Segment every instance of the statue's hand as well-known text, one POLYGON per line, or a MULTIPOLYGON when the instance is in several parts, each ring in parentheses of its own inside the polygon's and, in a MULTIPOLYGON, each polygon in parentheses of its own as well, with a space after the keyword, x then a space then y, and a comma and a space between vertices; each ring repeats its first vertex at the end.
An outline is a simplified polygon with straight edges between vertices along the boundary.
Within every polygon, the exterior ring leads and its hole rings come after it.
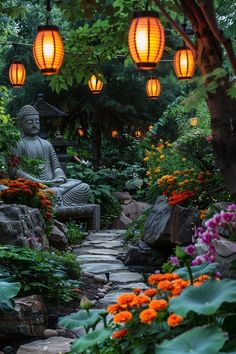
POLYGON ((60 185, 66 182, 65 178, 61 178, 63 177, 59 178, 58 178, 53 181, 54 183, 54 185, 60 185))

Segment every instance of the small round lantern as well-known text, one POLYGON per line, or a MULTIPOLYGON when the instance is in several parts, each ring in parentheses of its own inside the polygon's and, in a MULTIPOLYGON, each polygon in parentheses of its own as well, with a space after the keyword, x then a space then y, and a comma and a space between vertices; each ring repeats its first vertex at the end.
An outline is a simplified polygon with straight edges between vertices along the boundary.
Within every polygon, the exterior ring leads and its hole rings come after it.
POLYGON ((153 126, 152 124, 148 126, 148 130, 150 131, 154 128, 154 124, 153 126))
POLYGON ((165 42, 164 30, 158 18, 158 13, 151 11, 142 11, 140 12, 135 12, 131 24, 129 31, 128 38, 128 43, 130 54, 138 69, 145 70, 151 70, 155 69, 163 54, 165 42))
POLYGON ((100 80, 94 75, 93 74, 88 82, 89 89, 90 89, 93 94, 100 94, 103 88, 103 82, 100 80))
POLYGON ((159 80, 156 78, 151 78, 147 81, 146 86, 146 92, 149 99, 157 99, 157 98, 160 94, 161 90, 161 86, 159 80))
POLYGON ((118 136, 119 134, 117 130, 112 130, 111 134, 113 138, 119 137, 118 136))
POLYGON ((177 50, 174 57, 174 69, 177 77, 181 80, 187 80, 191 79, 194 74, 195 66, 195 61, 194 56, 192 51, 186 47, 184 47, 177 50))
POLYGON ((77 132, 79 137, 83 137, 84 136, 84 132, 83 127, 82 129, 81 127, 77 129, 77 132))
POLYGON ((64 49, 62 39, 59 32, 58 27, 50 25, 47 25, 38 27, 38 32, 33 44, 33 53, 35 61, 42 74, 46 75, 50 75, 57 74, 62 64, 63 59, 64 55, 64 49))
POLYGON ((198 122, 198 118, 196 117, 192 117, 194 118, 190 118, 189 123, 191 127, 193 127, 197 126, 198 122))
POLYGON ((9 70, 9 79, 13 87, 17 88, 22 87, 25 81, 26 77, 26 71, 24 65, 19 61, 15 61, 10 65, 9 70))
POLYGON ((142 133, 141 130, 135 130, 135 133, 134 134, 136 138, 141 138, 142 137, 142 133))

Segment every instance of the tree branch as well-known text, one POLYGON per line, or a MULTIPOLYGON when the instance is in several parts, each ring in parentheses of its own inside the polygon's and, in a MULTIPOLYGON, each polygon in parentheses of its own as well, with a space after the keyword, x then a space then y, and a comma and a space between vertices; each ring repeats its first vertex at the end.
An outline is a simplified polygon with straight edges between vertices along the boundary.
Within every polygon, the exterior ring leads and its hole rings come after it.
POLYGON ((175 21, 167 12, 164 7, 160 2, 159 0, 155 0, 155 2, 160 11, 167 19, 171 24, 176 31, 180 34, 186 44, 192 51, 194 55, 195 57, 196 55, 196 48, 192 42, 186 34, 182 29, 175 21))
POLYGON ((204 4, 203 0, 198 0, 199 5, 203 14, 212 33, 217 40, 218 41, 223 45, 228 55, 229 60, 235 75, 236 75, 236 59, 232 45, 232 43, 230 39, 225 37, 221 31, 218 28, 214 20, 209 14, 204 4))

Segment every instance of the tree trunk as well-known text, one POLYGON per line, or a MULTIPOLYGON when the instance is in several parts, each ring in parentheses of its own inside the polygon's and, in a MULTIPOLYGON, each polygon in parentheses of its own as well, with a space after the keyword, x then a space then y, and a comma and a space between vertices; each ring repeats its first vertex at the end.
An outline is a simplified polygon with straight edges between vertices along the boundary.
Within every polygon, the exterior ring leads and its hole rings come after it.
MULTIPOLYGON (((227 188, 233 197, 236 198, 236 101, 230 98, 227 94, 227 90, 230 86, 228 74, 224 77, 219 79, 217 88, 214 93, 207 92, 207 104, 210 112, 214 151, 217 164, 224 179, 227 188)), ((186 0, 182 0, 181 2, 184 7, 186 14, 190 20, 196 35, 197 60, 197 64, 202 76, 212 73, 216 68, 222 68, 223 61, 222 56, 222 48, 219 42, 217 41, 200 11, 199 8, 195 9, 193 4, 191 6, 189 1, 187 4, 186 0)), ((206 87, 213 80, 210 77, 206 82, 206 87)), ((214 20, 214 14, 211 14, 213 22, 214 20)))
POLYGON ((93 163, 93 167, 96 172, 99 166, 100 166, 101 152, 101 130, 99 116, 97 109, 94 114, 93 124, 92 129, 92 145, 93 163))

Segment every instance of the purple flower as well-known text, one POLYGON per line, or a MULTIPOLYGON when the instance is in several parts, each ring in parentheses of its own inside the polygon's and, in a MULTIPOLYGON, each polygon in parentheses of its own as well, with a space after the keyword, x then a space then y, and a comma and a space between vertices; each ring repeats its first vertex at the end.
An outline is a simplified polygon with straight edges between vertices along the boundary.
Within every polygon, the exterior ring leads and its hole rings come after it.
POLYGON ((189 255, 193 255, 195 251, 195 246, 194 245, 190 245, 186 247, 184 247, 184 251, 189 255))
POLYGON ((205 260, 203 256, 198 256, 192 261, 191 265, 192 264, 193 266, 200 265, 205 262, 205 260))
POLYGON ((228 206, 227 210, 230 211, 236 211, 236 204, 232 204, 228 206))
POLYGON ((174 265, 178 267, 180 265, 179 262, 178 258, 175 256, 170 256, 170 262, 174 265))

